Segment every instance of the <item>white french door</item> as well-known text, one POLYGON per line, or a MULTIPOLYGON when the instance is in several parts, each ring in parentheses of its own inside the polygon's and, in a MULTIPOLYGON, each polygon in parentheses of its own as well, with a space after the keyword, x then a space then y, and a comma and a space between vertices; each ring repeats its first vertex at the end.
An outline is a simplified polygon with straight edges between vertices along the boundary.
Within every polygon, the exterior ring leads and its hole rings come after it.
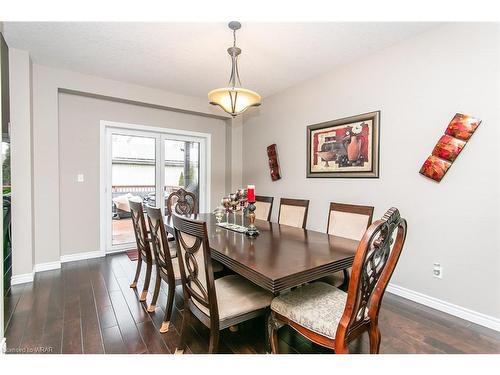
POLYGON ((121 251, 136 248, 128 199, 140 199, 143 203, 158 207, 165 213, 166 199, 171 192, 180 188, 193 192, 198 198, 200 212, 209 212, 209 185, 210 135, 177 130, 101 121, 101 250, 106 253, 121 251))

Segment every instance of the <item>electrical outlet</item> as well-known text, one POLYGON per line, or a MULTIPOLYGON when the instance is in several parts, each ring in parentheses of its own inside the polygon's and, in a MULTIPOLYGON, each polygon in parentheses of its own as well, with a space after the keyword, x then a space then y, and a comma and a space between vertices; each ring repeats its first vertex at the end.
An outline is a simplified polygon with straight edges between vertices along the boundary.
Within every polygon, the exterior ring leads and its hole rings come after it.
POLYGON ((77 177, 77 182, 84 182, 84 175, 82 174, 78 174, 77 177))
POLYGON ((434 263, 433 268, 433 276, 436 278, 442 279, 443 277, 443 269, 440 263, 434 263))

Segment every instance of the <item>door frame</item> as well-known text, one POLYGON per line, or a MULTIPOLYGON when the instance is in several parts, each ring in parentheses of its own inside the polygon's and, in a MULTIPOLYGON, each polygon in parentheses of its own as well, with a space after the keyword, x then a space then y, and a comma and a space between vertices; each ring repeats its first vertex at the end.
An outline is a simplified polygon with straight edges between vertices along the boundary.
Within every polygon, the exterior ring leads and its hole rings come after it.
MULTIPOLYGON (((200 199, 199 206, 200 212, 210 212, 211 160, 211 134, 165 127, 100 120, 100 187, 99 191, 100 203, 100 251, 102 255, 120 252, 130 249, 130 245, 112 247, 112 234, 111 207, 109 203, 111 199, 111 190, 107 190, 111 180, 111 149, 110 145, 111 137, 110 129, 124 134, 155 138, 156 144, 155 157, 161 161, 165 159, 165 153, 163 141, 167 139, 172 139, 184 141, 196 141, 200 143, 199 185, 200 199)), ((164 168, 159 168, 155 173, 156 184, 161 186, 164 182, 165 174, 164 168)), ((161 189, 157 189, 156 202, 163 202, 161 189)), ((159 207, 164 210, 163 203, 159 207)))

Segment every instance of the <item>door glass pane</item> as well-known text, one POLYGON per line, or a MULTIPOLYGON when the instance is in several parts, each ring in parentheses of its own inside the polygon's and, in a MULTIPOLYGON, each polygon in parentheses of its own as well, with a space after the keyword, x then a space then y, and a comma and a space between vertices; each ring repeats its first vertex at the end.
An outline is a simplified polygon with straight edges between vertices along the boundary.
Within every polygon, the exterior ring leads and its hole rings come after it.
POLYGON ((155 205, 156 187, 156 169, 155 138, 116 134, 112 134, 112 185, 111 189, 112 193, 112 245, 119 245, 129 243, 134 243, 135 239, 128 200, 132 198, 137 199, 147 204, 155 205))
POLYGON ((196 142, 172 140, 165 140, 165 201, 169 194, 178 189, 182 188, 189 192, 193 192, 196 196, 199 208, 199 173, 200 143, 196 142))

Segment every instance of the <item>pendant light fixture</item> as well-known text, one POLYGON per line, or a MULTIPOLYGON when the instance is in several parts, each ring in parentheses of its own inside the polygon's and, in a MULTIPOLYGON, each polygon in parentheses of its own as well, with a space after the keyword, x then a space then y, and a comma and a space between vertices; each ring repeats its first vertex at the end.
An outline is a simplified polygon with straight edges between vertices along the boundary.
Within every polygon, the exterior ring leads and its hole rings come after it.
POLYGON ((233 32, 233 46, 227 49, 227 51, 231 57, 232 65, 228 87, 220 88, 213 90, 208 93, 208 97, 210 104, 219 106, 226 112, 235 117, 245 111, 250 107, 255 106, 259 106, 261 103, 261 96, 257 93, 248 89, 242 88, 237 65, 238 57, 241 53, 241 49, 236 46, 236 31, 242 27, 239 21, 232 21, 227 25, 233 32))

